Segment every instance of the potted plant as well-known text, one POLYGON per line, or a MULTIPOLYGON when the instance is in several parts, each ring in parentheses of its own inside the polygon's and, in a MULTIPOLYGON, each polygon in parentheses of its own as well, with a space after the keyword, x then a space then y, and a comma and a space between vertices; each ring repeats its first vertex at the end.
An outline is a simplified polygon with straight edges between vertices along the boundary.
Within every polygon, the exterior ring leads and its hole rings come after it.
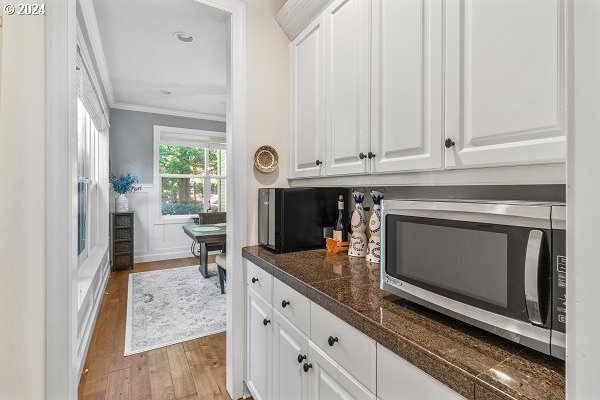
POLYGON ((141 186, 135 186, 139 181, 138 177, 133 175, 129 172, 122 174, 118 179, 115 174, 111 174, 110 178, 110 182, 114 191, 119 194, 115 200, 115 212, 125 212, 129 211, 129 201, 125 194, 132 193, 141 190, 141 186))

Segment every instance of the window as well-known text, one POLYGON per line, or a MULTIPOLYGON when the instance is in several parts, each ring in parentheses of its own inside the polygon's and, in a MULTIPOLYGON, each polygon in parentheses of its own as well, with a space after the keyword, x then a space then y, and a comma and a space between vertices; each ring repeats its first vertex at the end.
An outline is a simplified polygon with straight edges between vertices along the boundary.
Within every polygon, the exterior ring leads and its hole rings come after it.
POLYGON ((78 161, 77 172, 78 182, 77 186, 78 194, 77 200, 78 212, 78 255, 81 263, 87 258, 90 245, 94 245, 98 239, 98 216, 102 193, 99 187, 99 170, 102 165, 100 133, 96 128, 89 113, 81 100, 78 97, 77 108, 77 117, 78 123, 77 127, 78 161))
POLYGON ((181 144, 161 139, 159 146, 159 166, 161 201, 161 212, 163 216, 169 215, 188 216, 207 211, 226 211, 226 151, 213 144, 199 142, 198 144, 190 143, 181 144))

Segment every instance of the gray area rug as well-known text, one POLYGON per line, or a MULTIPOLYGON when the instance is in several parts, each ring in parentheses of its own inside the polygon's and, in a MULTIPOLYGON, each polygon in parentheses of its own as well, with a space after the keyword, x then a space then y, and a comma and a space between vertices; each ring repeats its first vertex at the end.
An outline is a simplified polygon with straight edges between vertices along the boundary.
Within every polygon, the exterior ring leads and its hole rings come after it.
POLYGON ((216 264, 209 264, 210 278, 204 279, 196 266, 192 266, 129 274, 128 300, 124 356, 126 356, 221 332, 226 329, 226 297, 220 291, 216 264))

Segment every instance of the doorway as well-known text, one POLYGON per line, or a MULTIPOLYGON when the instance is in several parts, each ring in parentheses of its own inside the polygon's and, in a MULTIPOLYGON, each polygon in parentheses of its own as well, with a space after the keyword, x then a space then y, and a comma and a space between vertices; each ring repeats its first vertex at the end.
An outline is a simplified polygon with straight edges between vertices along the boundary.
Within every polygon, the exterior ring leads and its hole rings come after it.
MULTIPOLYGON (((47 398, 61 397, 76 398, 76 390, 79 373, 84 371, 76 362, 81 347, 77 316, 77 234, 76 218, 72 211, 77 204, 76 169, 69 160, 76 159, 76 143, 73 139, 76 129, 76 103, 69 95, 76 82, 75 66, 76 62, 76 29, 78 9, 75 1, 55 3, 55 12, 49 14, 47 26, 48 70, 48 115, 52 115, 48 122, 48 180, 53 186, 53 192, 49 197, 48 209, 56 210, 50 213, 47 234, 51 248, 47 253, 48 275, 53 276, 48 282, 47 338, 47 398), (64 326, 57 326, 57 319, 67 322, 64 326), (71 132, 67 137, 61 132, 71 132)), ((226 358, 226 389, 236 399, 243 394, 243 335, 243 282, 241 268, 241 246, 245 244, 246 228, 246 205, 236 199, 244 199, 246 171, 244 162, 227 166, 228 185, 226 189, 228 220, 234 222, 227 225, 227 248, 232 255, 227 257, 228 287, 226 303, 227 313, 226 358)), ((226 150, 231 159, 245 157, 245 39, 244 34, 245 8, 242 2, 234 0, 205 1, 193 0, 202 5, 212 7, 228 14, 227 27, 227 90, 225 94, 226 150)), ((90 0, 81 0, 81 3, 90 3, 90 0)))

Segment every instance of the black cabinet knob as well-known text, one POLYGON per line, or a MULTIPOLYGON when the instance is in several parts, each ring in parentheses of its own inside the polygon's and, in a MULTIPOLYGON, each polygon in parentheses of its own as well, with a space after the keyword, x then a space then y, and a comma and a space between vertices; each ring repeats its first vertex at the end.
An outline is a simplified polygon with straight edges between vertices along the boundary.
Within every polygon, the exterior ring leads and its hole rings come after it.
POLYGON ((334 346, 335 343, 340 341, 339 340, 338 337, 335 337, 331 336, 328 338, 328 342, 329 346, 334 346))
POLYGON ((375 154, 370 151, 368 153, 368 158, 370 159, 375 158, 375 154))
POLYGON ((361 153, 363 152, 359 153, 359 158, 362 160, 366 158, 367 156, 363 153, 361 153))
POLYGON ((318 166, 322 164, 322 161, 318 160, 316 160, 315 164, 318 166))
POLYGON ((272 322, 268 319, 266 317, 263 321, 263 325, 266 326, 270 323, 272 322))
POLYGON ((255 283, 259 281, 259 279, 254 277, 251 279, 252 284, 253 283, 255 283))
POLYGON ((307 358, 307 356, 305 355, 299 354, 297 358, 298 362, 299 363, 303 363, 301 362, 307 358))
POLYGON ((446 148, 448 148, 448 149, 454 146, 455 146, 455 142, 450 138, 446 138, 444 143, 446 148))
POLYGON ((304 363, 303 368, 304 372, 306 372, 306 373, 313 367, 311 363, 304 363))
POLYGON ((290 305, 290 302, 286 300, 283 300, 281 304, 282 306, 282 308, 284 308, 289 305, 290 305))

